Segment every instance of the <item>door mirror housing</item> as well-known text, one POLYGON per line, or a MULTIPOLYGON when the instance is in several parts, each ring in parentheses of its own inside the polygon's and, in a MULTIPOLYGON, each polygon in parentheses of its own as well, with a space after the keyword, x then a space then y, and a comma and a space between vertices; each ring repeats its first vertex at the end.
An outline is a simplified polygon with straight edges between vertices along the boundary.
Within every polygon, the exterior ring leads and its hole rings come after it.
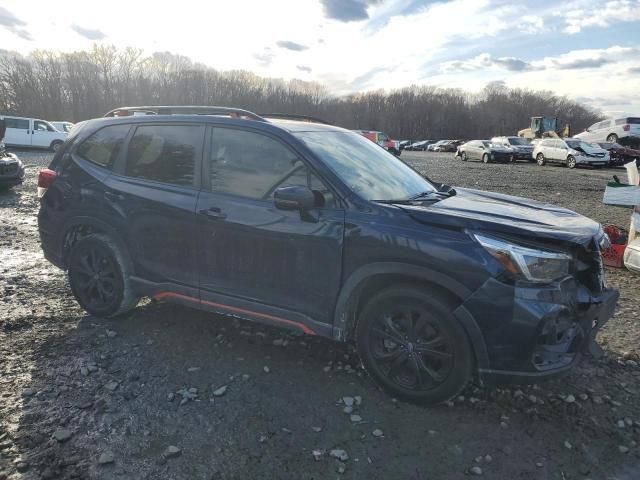
POLYGON ((274 202, 277 209, 284 210, 305 210, 314 208, 316 206, 315 195, 308 187, 302 186, 288 186, 276 189, 274 193, 274 202))

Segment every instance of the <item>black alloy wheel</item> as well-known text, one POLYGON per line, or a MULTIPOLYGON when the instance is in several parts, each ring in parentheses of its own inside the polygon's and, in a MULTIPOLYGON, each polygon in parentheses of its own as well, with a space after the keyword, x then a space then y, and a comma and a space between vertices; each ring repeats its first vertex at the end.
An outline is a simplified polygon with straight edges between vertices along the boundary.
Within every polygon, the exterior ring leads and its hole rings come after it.
POLYGON ((92 234, 79 240, 72 248, 68 260, 68 272, 71 289, 78 302, 88 313, 98 316, 110 317, 122 314, 134 307, 138 301, 129 283, 129 263, 116 244, 107 236, 100 234, 92 234))
POLYGON ((410 287, 404 288, 392 287, 375 296, 364 309, 358 324, 356 338, 359 352, 366 369, 383 388, 399 398, 418 403, 434 404, 447 400, 459 393, 469 380, 473 363, 473 354, 465 332, 451 313, 451 308, 436 297, 431 297, 424 292, 410 287))

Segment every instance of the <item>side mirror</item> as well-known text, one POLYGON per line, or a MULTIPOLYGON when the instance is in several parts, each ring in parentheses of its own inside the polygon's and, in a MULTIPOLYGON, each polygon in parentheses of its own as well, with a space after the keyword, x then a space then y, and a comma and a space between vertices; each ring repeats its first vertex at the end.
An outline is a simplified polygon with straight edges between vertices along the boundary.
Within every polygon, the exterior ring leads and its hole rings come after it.
POLYGON ((274 201, 276 208, 283 210, 305 210, 314 208, 316 205, 315 197, 312 191, 308 187, 302 186, 289 186, 276 189, 274 193, 274 201))

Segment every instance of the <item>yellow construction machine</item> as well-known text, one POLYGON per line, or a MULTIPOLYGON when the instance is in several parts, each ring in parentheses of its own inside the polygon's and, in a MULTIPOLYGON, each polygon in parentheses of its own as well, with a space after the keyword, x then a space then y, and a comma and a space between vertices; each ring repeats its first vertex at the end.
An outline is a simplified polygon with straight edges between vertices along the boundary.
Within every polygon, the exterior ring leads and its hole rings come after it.
POLYGON ((570 128, 568 123, 562 129, 558 130, 557 127, 558 122, 557 117, 538 116, 536 117, 531 117, 531 127, 518 131, 518 136, 524 138, 531 140, 537 138, 546 138, 548 137, 563 138, 570 136, 570 128))

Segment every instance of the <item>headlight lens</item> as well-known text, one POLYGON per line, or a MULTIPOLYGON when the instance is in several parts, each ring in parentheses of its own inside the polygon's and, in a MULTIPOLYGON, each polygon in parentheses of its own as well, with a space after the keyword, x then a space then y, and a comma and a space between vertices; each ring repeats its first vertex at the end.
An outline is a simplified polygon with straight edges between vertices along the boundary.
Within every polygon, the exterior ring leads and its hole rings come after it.
POLYGON ((531 282, 547 283, 568 275, 572 257, 567 254, 525 247, 499 239, 478 234, 473 234, 477 241, 510 273, 517 277, 522 277, 531 282))

